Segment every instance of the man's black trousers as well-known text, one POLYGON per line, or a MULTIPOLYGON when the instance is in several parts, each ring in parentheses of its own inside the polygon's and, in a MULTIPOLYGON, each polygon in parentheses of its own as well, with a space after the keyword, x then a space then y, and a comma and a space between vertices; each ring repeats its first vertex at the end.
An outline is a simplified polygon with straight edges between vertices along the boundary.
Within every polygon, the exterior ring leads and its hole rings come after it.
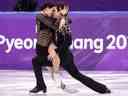
MULTIPOLYGON (((62 48, 58 51, 61 62, 61 66, 74 78, 81 82, 81 83, 94 90, 98 92, 102 93, 106 90, 106 86, 100 83, 95 81, 89 77, 86 76, 80 73, 77 68, 75 64, 74 63, 73 56, 71 52, 68 48, 62 48)), ((47 47, 42 47, 38 45, 36 50, 37 56, 32 60, 33 68, 35 75, 37 83, 37 86, 40 87, 46 87, 46 85, 45 85, 42 73, 42 66, 47 66, 47 63, 49 67, 50 66, 48 61, 47 60, 47 55, 48 55, 47 51, 47 47)))

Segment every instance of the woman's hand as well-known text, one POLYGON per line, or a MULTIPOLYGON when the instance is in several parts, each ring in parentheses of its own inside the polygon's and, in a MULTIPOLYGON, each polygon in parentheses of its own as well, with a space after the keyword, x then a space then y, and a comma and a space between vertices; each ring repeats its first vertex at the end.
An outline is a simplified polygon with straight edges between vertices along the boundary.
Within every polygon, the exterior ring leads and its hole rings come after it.
POLYGON ((66 24, 65 19, 66 18, 62 18, 60 21, 59 29, 61 29, 64 25, 65 27, 65 22, 66 24))
POLYGON ((49 56, 52 62, 53 66, 53 70, 54 72, 58 72, 59 70, 60 63, 60 59, 58 55, 54 49, 50 47, 48 49, 49 56))

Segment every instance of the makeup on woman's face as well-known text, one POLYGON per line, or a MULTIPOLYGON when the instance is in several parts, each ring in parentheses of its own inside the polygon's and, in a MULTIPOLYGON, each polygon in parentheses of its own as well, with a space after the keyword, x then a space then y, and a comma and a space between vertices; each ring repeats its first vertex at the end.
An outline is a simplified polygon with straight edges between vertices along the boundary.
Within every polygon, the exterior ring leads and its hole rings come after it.
POLYGON ((65 6, 63 10, 62 8, 60 12, 62 16, 64 16, 68 14, 68 12, 69 8, 65 6))

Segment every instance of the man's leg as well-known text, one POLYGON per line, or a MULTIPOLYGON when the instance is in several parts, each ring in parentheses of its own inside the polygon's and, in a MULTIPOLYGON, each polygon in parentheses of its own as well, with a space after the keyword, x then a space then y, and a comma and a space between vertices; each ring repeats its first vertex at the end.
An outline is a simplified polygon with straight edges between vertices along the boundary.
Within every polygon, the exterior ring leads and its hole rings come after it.
POLYGON ((36 87, 31 90, 30 91, 30 92, 35 93, 36 93, 42 90, 44 92, 44 94, 47 90, 43 77, 42 70, 42 66, 46 66, 48 62, 47 58, 48 52, 47 53, 48 48, 47 47, 43 47, 37 44, 36 48, 36 52, 37 56, 32 59, 32 63, 33 69, 36 79, 36 87))
POLYGON ((42 61, 44 61, 43 57, 38 57, 38 56, 32 59, 33 70, 36 78, 36 87, 31 90, 30 92, 35 93, 36 93, 42 90, 45 94, 46 90, 46 86, 43 78, 42 69, 42 63, 45 63, 42 61))
POLYGON ((79 72, 75 65, 73 60, 73 56, 71 52, 68 50, 64 51, 66 52, 62 52, 60 56, 62 61, 62 65, 66 71, 68 71, 70 75, 85 85, 95 91, 101 93, 110 93, 110 90, 104 85, 98 82, 97 82, 90 78, 86 76, 85 76, 79 72))

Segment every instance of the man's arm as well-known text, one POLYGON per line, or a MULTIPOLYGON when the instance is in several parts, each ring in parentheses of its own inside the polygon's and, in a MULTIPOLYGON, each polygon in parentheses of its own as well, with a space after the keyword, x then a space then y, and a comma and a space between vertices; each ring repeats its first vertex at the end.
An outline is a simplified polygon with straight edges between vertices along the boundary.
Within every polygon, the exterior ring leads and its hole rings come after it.
POLYGON ((43 23, 47 26, 54 30, 57 30, 59 27, 59 25, 54 23, 52 20, 53 19, 47 18, 44 16, 40 14, 39 16, 38 14, 36 18, 38 22, 38 20, 43 23))
POLYGON ((36 33, 40 32, 40 23, 38 19, 36 17, 36 22, 35 29, 36 33))

